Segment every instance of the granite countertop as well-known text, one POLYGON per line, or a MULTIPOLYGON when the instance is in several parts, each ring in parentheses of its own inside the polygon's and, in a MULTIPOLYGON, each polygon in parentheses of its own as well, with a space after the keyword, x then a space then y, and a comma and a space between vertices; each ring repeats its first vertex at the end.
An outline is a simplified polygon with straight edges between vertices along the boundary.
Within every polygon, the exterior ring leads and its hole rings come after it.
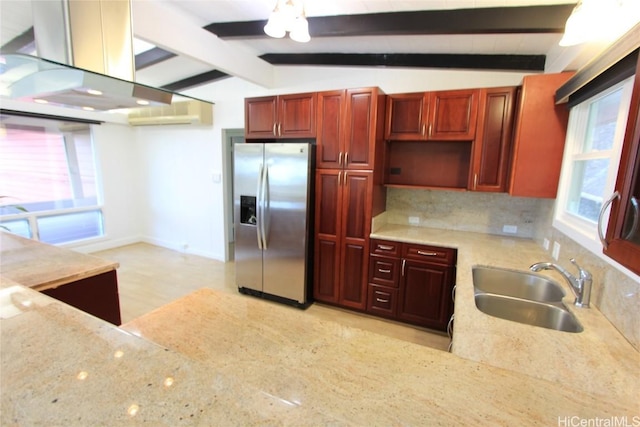
POLYGON ((637 416, 637 407, 614 397, 601 397, 519 373, 463 359, 449 353, 308 316, 301 310, 247 296, 203 289, 159 309, 127 325, 127 332, 23 286, 5 283, 0 292, 2 363, 0 414, 0 425, 63 425, 67 426, 148 424, 157 426, 210 425, 552 425, 572 417, 588 419, 637 416), (168 349, 136 335, 163 337, 168 349))
POLYGON ((3 277, 11 279, 20 284, 40 291, 56 287, 79 280, 113 270, 118 268, 118 263, 105 260, 101 258, 54 246, 6 232, 0 230, 0 273, 3 277))
MULTIPOLYGON (((308 316, 304 311, 249 296, 202 289, 118 328, 27 287, 37 274, 26 274, 17 264, 30 245, 25 242, 2 239, 2 256, 9 252, 14 275, 5 275, 4 264, 0 282, 0 425, 51 425, 80 426, 101 424, 214 425, 554 425, 571 420, 618 419, 636 420, 640 413, 638 402, 640 364, 637 352, 596 309, 576 309, 564 300, 585 328, 583 333, 571 334, 523 325, 487 316, 475 309, 470 266, 480 264, 523 269, 545 256, 533 241, 470 233, 386 225, 374 233, 372 237, 458 248, 456 311, 453 354, 308 316)), ((56 262, 44 261, 51 254, 38 252, 43 258, 41 277, 47 270, 67 273, 62 255, 52 252, 56 262)), ((68 254, 77 274, 82 262, 68 254)), ((115 268, 115 264, 103 261, 99 268, 115 268)))
POLYGON ((594 306, 590 308, 578 308, 573 305, 574 297, 565 280, 555 272, 540 272, 553 279, 564 288, 566 295, 562 302, 577 318, 584 328, 582 333, 569 333, 531 326, 496 318, 482 313, 475 307, 472 277, 472 265, 484 265, 525 270, 533 263, 549 260, 544 251, 533 240, 466 232, 397 225, 384 225, 370 236, 374 238, 458 248, 454 329, 452 353, 465 359, 521 373, 605 398, 613 397, 620 402, 626 402, 640 413, 640 354, 594 306))

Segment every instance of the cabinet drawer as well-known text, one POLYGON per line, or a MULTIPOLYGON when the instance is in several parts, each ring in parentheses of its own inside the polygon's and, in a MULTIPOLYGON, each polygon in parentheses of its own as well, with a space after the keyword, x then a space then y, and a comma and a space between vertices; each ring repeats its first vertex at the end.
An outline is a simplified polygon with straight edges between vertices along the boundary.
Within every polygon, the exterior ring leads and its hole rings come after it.
POLYGON ((428 262, 433 262, 443 264, 452 265, 456 265, 456 256, 457 252, 456 249, 438 247, 405 243, 403 246, 403 252, 402 254, 403 258, 418 260, 428 262))
POLYGON ((380 285, 397 288, 399 283, 399 273, 400 259, 394 258, 383 257, 375 255, 370 255, 369 272, 369 282, 380 285))
POLYGON ((368 289, 368 296, 367 311, 373 314, 376 314, 388 317, 395 317, 397 314, 397 304, 398 290, 372 284, 369 284, 368 289))
POLYGON ((391 256, 399 257, 400 251, 401 243, 392 241, 381 240, 377 239, 371 239, 370 244, 370 250, 371 254, 391 256))

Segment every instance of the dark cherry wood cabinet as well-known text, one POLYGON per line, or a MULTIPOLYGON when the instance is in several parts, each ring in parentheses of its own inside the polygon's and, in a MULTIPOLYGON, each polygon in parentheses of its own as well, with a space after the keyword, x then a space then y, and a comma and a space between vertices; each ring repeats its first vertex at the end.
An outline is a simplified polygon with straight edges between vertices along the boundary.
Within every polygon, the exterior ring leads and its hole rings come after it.
POLYGON ((514 113, 517 87, 505 87, 501 88, 480 89, 480 107, 476 135, 472 149, 471 170, 469 176, 468 189, 473 191, 496 192, 506 192, 510 160, 514 113))
POLYGON ((359 88, 318 93, 318 123, 316 175, 314 294, 316 300, 356 310, 365 310, 367 298, 368 251, 372 217, 385 210, 386 191, 382 183, 382 165, 384 145, 382 138, 385 101, 384 94, 377 88, 359 88))
POLYGON ((368 267, 368 245, 371 228, 371 211, 373 191, 373 171, 360 171, 324 170, 318 169, 316 173, 315 259, 314 298, 319 301, 328 302, 355 309, 364 310, 366 302, 366 282, 368 267))
POLYGON ((370 170, 374 168, 376 148, 376 142, 379 138, 378 128, 383 123, 377 118, 384 114, 384 94, 377 88, 359 88, 345 90, 322 92, 318 93, 317 167, 322 168, 360 170, 370 170))
POLYGON ((456 249, 372 239, 370 247, 369 277, 367 311, 373 314, 425 327, 444 331, 453 312, 452 290, 455 283, 455 269, 457 254, 456 249))
POLYGON ((389 95, 387 99, 387 106, 385 132, 385 139, 401 141, 419 141, 423 140, 446 141, 458 141, 473 140, 475 136, 478 108, 479 91, 475 89, 468 90, 458 90, 416 93, 389 95))
POLYGON ((66 284, 60 286, 55 288, 46 289, 41 292, 90 314, 116 325, 121 325, 121 318, 116 270, 112 270, 107 272, 66 284))
POLYGON ((575 73, 566 71, 566 73, 532 75, 524 77, 516 111, 509 189, 509 195, 523 197, 555 198, 559 180, 569 114, 567 105, 555 105, 555 91, 575 73))
POLYGON ((296 94, 251 98, 245 98, 245 139, 271 139, 316 138, 316 107, 317 97, 316 93, 296 94))
MULTIPOLYGON (((609 220, 607 227, 603 250, 604 254, 612 258, 635 273, 640 275, 640 74, 636 72, 629 112, 615 189, 609 220)), ((640 70, 640 56, 635 70, 640 70)))

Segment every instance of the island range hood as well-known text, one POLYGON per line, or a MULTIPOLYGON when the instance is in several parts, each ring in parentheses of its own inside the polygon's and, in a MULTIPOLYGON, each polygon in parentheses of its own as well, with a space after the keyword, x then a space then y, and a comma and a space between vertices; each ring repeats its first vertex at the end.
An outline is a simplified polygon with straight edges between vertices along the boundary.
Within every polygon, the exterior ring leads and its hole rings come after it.
POLYGON ((131 6, 129 0, 33 0, 32 5, 35 41, 38 57, 14 53, 0 54, 0 96, 12 99, 100 111, 147 106, 171 105, 174 96, 173 92, 135 83, 135 66, 131 25, 131 6))

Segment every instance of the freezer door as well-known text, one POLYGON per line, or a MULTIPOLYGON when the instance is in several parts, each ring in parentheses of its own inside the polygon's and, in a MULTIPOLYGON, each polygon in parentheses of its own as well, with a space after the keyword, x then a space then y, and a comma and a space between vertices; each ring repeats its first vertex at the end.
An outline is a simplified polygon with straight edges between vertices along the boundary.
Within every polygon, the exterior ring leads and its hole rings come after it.
POLYGON ((236 282, 237 286, 255 290, 262 291, 262 253, 258 239, 260 215, 260 174, 264 164, 264 153, 263 144, 254 144, 236 143, 234 147, 234 209, 236 282))
POLYGON ((265 175, 267 184, 265 198, 265 241, 263 255, 264 263, 263 292, 297 301, 302 304, 306 303, 306 262, 308 217, 310 161, 310 145, 305 143, 271 143, 265 145, 265 175))

